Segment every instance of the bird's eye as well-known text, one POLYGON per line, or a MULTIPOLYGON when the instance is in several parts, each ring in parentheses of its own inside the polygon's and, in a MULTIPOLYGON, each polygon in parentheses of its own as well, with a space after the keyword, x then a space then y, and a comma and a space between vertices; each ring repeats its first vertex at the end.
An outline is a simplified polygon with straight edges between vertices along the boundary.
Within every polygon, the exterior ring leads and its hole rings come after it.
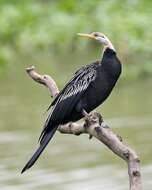
POLYGON ((105 38, 104 35, 100 34, 102 33, 95 32, 93 33, 94 37, 98 37, 105 38))

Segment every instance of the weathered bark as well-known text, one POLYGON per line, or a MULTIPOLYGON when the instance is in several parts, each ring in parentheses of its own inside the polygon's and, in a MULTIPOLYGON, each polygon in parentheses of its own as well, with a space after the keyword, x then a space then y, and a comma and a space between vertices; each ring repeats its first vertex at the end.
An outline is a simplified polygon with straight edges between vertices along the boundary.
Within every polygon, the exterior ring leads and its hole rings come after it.
MULTIPOLYGON (((82 134, 89 134, 90 138, 93 137, 97 138, 97 139, 108 147, 111 151, 127 162, 130 186, 130 190, 140 190, 142 189, 141 180, 140 165, 140 161, 135 151, 134 151, 128 146, 124 143, 123 142, 121 137, 113 133, 109 126, 103 121, 103 119, 99 113, 93 112, 95 113, 89 114, 85 114, 85 122, 80 124, 76 123, 69 123, 65 125, 61 125, 58 127, 58 131, 62 133, 69 134, 79 135, 82 134)), ((36 72, 34 67, 33 66, 31 67, 26 69, 27 72, 32 79, 41 84, 42 84, 48 88, 53 98, 59 93, 58 87, 57 86, 54 80, 50 76, 46 75, 41 75, 36 72)))

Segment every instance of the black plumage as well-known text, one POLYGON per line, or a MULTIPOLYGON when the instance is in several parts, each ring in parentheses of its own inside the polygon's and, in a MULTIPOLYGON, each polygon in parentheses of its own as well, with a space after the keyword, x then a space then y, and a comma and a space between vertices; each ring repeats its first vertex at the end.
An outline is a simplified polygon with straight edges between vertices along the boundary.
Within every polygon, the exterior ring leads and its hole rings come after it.
POLYGON ((53 136, 59 124, 64 124, 73 121, 77 121, 83 117, 83 110, 89 113, 91 111, 104 102, 105 99, 109 96, 119 77, 121 73, 121 64, 114 50, 108 47, 106 47, 101 61, 97 61, 89 65, 84 66, 75 73, 73 77, 60 92, 56 98, 55 98, 50 107, 51 109, 50 113, 46 121, 42 132, 40 136, 40 146, 29 161, 25 166, 22 171, 22 173, 33 165, 40 155, 46 146, 53 136))

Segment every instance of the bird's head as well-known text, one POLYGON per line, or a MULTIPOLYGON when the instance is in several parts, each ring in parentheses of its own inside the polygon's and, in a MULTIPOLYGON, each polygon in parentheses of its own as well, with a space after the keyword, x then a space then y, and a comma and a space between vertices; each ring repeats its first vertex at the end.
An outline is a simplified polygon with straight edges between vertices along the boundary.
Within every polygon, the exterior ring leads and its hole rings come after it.
POLYGON ((108 38, 107 36, 102 33, 98 32, 93 32, 89 34, 82 33, 78 33, 79 36, 87 37, 98 41, 105 46, 106 49, 107 47, 115 51, 115 50, 111 42, 108 38))

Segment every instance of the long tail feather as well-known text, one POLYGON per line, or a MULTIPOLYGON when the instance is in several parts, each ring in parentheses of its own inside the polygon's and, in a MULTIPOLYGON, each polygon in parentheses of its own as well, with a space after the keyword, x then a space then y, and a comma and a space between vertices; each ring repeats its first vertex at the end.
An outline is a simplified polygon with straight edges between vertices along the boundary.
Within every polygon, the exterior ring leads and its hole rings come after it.
POLYGON ((39 147, 28 162, 27 163, 23 169, 22 169, 21 173, 25 172, 26 170, 32 167, 39 157, 49 142, 52 138, 55 133, 55 130, 56 132, 58 126, 56 126, 48 133, 47 133, 43 139, 43 141, 40 145, 39 147))

